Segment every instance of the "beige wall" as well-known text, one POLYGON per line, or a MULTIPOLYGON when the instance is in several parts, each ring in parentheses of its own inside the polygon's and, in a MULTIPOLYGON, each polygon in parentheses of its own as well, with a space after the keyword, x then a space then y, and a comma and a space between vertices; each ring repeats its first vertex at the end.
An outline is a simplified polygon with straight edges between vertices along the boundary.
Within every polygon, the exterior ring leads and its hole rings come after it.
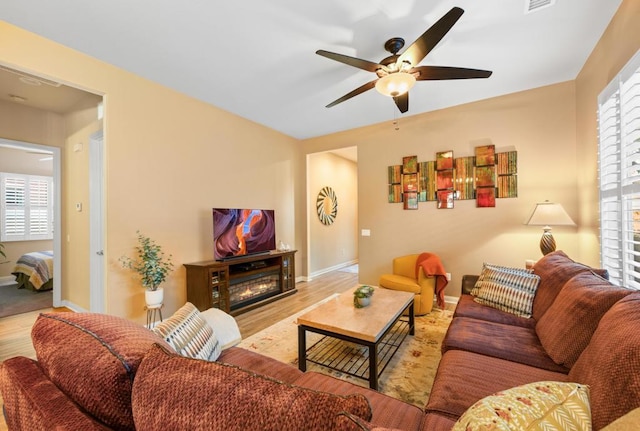
POLYGON ((307 165, 309 174, 307 178, 309 194, 308 204, 309 220, 309 276, 314 276, 358 259, 357 210, 358 205, 357 184, 357 167, 356 163, 330 153, 318 153, 309 156, 307 165), (331 187, 336 194, 338 202, 338 209, 337 216, 333 224, 329 225, 322 224, 317 216, 316 209, 316 198, 321 189, 326 186, 331 187))
POLYGON ((577 155, 578 167, 578 184, 580 208, 580 215, 579 260, 593 264, 599 263, 599 244, 597 240, 599 233, 597 166, 597 147, 598 143, 597 120, 597 98, 600 93, 640 48, 640 2, 636 0, 625 0, 622 4, 576 79, 577 98, 576 131, 578 147, 577 155))
POLYGON ((106 95, 107 199, 107 278, 109 312, 141 320, 143 316, 143 291, 133 274, 121 270, 117 262, 119 255, 132 253, 136 229, 155 239, 178 265, 165 286, 166 313, 171 313, 186 301, 185 272, 181 264, 213 258, 211 207, 251 207, 275 209, 277 241, 294 242, 293 198, 294 182, 292 160, 296 150, 294 140, 238 117, 148 82, 123 76, 120 87, 106 95))
MULTIPOLYGON (((53 165, 51 161, 38 161, 45 156, 38 154, 32 154, 22 150, 12 149, 0 147, 0 172, 6 172, 32 175, 53 176, 53 165)), ((28 252, 47 250, 53 250, 53 240, 44 240, 42 241, 18 241, 6 242, 4 250, 8 262, 0 265, 0 277, 7 277, 11 276, 16 260, 22 255, 28 252)), ((9 116, 9 112, 4 110, 10 108, 11 103, 0 102, 0 115, 6 112, 9 116)), ((0 137, 2 137, 2 126, 4 122, 0 123, 0 137)), ((5 260, 0 257, 0 262, 5 260)))
MULTIPOLYGON (((122 254, 132 254, 137 229, 153 238, 172 255, 177 267, 165 284, 165 313, 170 314, 186 301, 185 274, 182 263, 212 258, 211 207, 252 207, 273 208, 276 212, 278 237, 295 245, 294 188, 297 154, 296 140, 196 100, 0 21, 0 60, 2 64, 56 80, 104 96, 104 109, 106 215, 105 274, 107 312, 141 322, 145 320, 143 291, 137 278, 120 267, 117 261, 122 254)), ((87 301, 86 264, 82 259, 78 268, 68 268, 70 280, 66 296, 83 302, 87 301)), ((89 232, 80 232, 68 242, 63 241, 63 258, 72 267, 76 256, 84 255, 89 232)), ((73 184, 63 184, 63 192, 71 196, 76 192, 73 184)), ((74 201, 66 200, 63 211, 70 213, 74 201)), ((63 135, 56 143, 62 148, 65 144, 63 135)), ((72 162, 73 155, 67 155, 66 163, 72 162)), ((82 222, 87 223, 88 210, 82 222)))
MULTIPOLYGON (((460 106, 454 108, 403 118, 400 122, 400 130, 396 131, 391 122, 304 141, 305 150, 310 153, 342 146, 358 145, 358 163, 359 229, 371 229, 371 236, 359 238, 360 282, 375 284, 381 274, 391 271, 391 259, 396 256, 424 251, 436 252, 453 278, 446 291, 447 295, 458 296, 461 275, 469 273, 478 273, 483 261, 523 267, 526 259, 538 259, 541 255, 538 244, 542 231, 539 227, 530 227, 522 225, 537 202, 547 199, 561 203, 572 217, 577 218, 576 150, 575 131, 575 89, 572 81, 555 85, 460 106), (456 201, 453 210, 437 210, 434 202, 420 203, 417 211, 403 210, 402 204, 388 204, 387 199, 387 166, 402 163, 402 156, 418 155, 418 161, 435 160, 435 152, 453 150, 455 158, 473 155, 475 146, 493 144, 497 151, 517 150, 518 154, 518 198, 496 200, 496 208, 476 208, 475 201, 456 201)), ((556 228, 553 232, 560 247, 572 255, 577 255, 576 228, 556 228)))
POLYGON ((79 307, 86 310, 90 310, 90 256, 89 237, 88 233, 90 228, 89 218, 91 209, 89 199, 89 158, 90 136, 103 128, 102 121, 97 119, 97 103, 93 103, 89 106, 79 106, 70 113, 64 116, 66 136, 63 156, 62 173, 63 195, 62 204, 62 239, 63 251, 62 270, 61 297, 79 307), (75 206, 81 203, 81 211, 77 211, 75 206))

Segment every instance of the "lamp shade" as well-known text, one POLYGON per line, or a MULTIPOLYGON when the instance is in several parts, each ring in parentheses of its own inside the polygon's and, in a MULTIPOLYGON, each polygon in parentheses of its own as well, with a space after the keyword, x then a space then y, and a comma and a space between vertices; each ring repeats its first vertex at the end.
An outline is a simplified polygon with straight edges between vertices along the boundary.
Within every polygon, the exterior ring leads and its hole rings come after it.
POLYGON ((544 203, 537 203, 528 221, 524 224, 538 226, 575 226, 575 224, 571 218, 564 209, 561 204, 545 201, 544 203))
POLYGON ((556 250, 556 245, 555 240, 551 233, 551 226, 574 226, 576 225, 560 204, 545 201, 537 204, 528 220, 525 224, 537 226, 543 226, 543 234, 540 243, 541 252, 545 255, 556 250))
POLYGON ((391 73, 378 79, 375 85, 377 91, 385 96, 394 97, 400 96, 410 90, 415 85, 416 79, 414 75, 401 71, 391 73))

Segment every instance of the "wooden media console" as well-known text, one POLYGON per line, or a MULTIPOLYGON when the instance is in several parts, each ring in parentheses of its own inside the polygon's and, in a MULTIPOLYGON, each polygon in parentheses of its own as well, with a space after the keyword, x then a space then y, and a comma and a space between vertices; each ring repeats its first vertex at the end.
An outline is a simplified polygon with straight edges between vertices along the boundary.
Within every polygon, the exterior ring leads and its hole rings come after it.
POLYGON ((274 251, 269 253, 235 258, 223 261, 207 261, 184 264, 187 274, 187 300, 192 303, 201 311, 215 307, 233 315, 237 315, 289 295, 295 293, 295 262, 294 255, 296 251, 274 251))

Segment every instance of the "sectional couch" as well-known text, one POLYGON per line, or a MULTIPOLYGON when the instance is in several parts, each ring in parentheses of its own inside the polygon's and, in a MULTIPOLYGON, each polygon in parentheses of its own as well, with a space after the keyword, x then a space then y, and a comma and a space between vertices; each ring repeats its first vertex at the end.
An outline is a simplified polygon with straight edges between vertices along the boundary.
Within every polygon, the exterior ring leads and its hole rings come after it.
POLYGON ((443 353, 431 393, 425 408, 427 429, 450 429, 458 418, 477 401, 492 394, 517 386, 539 381, 575 382, 589 387, 593 430, 598 430, 640 406, 640 292, 615 286, 608 281, 606 271, 591 268, 573 261, 563 251, 556 251, 545 256, 534 265, 532 276, 540 278, 533 300, 529 318, 478 303, 471 293, 478 283, 478 277, 468 276, 463 277, 463 291, 442 346, 443 353))
POLYGON ((497 296, 484 297, 484 305, 473 299, 483 298, 482 287, 513 283, 513 270, 484 268, 479 277, 464 277, 463 292, 443 344, 443 354, 426 408, 422 409, 365 388, 314 372, 301 372, 295 367, 235 346, 220 351, 215 345, 206 353, 218 356, 214 362, 180 356, 192 348, 179 337, 163 337, 139 325, 114 316, 83 313, 53 313, 41 315, 33 327, 32 337, 38 361, 18 356, 4 362, 0 370, 0 385, 8 430, 109 430, 201 429, 338 430, 387 429, 424 430, 479 429, 483 407, 488 408, 490 420, 508 424, 520 412, 540 411, 550 404, 549 410, 558 411, 558 405, 585 405, 596 431, 640 406, 640 293, 614 286, 594 270, 573 261, 560 251, 546 256, 535 264, 533 278, 539 277, 537 288, 529 297, 503 304, 497 296), (545 396, 512 396, 515 408, 500 410, 490 403, 503 403, 514 387, 523 388, 545 396))
POLYGON ((314 372, 302 372, 296 367, 239 347, 224 348, 214 362, 178 355, 177 350, 199 356, 203 349, 195 349, 192 341, 203 337, 199 335, 188 341, 184 334, 168 331, 169 344, 164 338, 140 325, 115 316, 86 313, 47 313, 39 316, 32 330, 32 338, 38 361, 23 357, 15 357, 4 361, 0 370, 0 387, 4 403, 4 413, 9 430, 223 430, 227 431, 262 430, 358 430, 376 425, 409 430, 419 430, 425 415, 420 408, 353 384, 314 372))

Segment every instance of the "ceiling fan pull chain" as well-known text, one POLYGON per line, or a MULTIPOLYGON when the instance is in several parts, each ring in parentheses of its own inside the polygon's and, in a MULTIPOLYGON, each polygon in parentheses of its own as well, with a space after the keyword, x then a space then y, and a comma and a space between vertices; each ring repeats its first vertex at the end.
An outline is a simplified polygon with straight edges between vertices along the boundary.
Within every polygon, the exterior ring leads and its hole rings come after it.
POLYGON ((397 111, 394 107, 393 111, 393 115, 394 117, 393 124, 396 131, 400 130, 399 119, 397 115, 397 111))

